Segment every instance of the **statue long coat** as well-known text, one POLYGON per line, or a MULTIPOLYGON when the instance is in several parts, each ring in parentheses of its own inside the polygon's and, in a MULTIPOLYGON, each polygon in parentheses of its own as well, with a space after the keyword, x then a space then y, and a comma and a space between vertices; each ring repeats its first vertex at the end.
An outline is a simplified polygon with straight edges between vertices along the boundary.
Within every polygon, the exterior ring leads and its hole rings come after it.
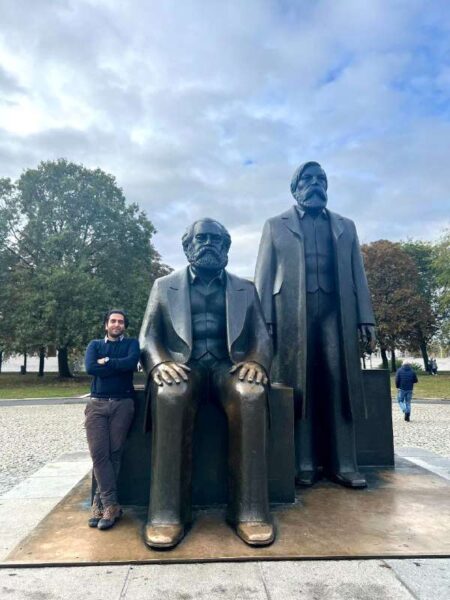
MULTIPOLYGON (((184 268, 156 280, 151 291, 140 334, 141 362, 148 376, 154 367, 163 362, 173 361, 185 364, 189 361, 192 349, 192 335, 191 312, 188 277, 188 268, 184 268)), ((258 295, 253 283, 225 271, 226 281, 226 316, 227 344, 231 361, 235 364, 246 361, 255 361, 269 373, 272 359, 272 343, 264 320, 258 295)), ((145 427, 147 430, 150 414, 150 386, 147 386, 146 399, 145 427)))
MULTIPOLYGON (((295 206, 285 212, 268 220, 265 224, 260 244, 255 276, 255 284, 259 294, 266 322, 274 331, 275 352, 270 380, 294 387, 301 400, 301 417, 305 417, 308 412, 307 401, 308 397, 306 372, 307 356, 306 296, 304 239, 300 221, 295 206)), ((348 394, 347 406, 342 409, 352 414, 357 403, 362 402, 365 407, 361 373, 358 331, 358 324, 374 324, 374 316, 355 225, 351 220, 327 210, 329 216, 334 249, 336 284, 340 305, 341 342, 348 394)))

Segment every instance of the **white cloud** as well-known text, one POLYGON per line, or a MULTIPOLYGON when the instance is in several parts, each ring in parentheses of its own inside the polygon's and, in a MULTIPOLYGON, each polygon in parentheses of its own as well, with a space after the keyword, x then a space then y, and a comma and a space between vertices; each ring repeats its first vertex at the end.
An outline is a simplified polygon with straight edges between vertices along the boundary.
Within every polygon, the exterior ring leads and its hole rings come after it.
POLYGON ((159 230, 154 240, 165 261, 177 267, 184 263, 179 239, 189 221, 208 215, 221 220, 234 236, 229 269, 250 276, 263 221, 293 204, 289 189, 290 177, 297 164, 307 159, 321 160, 330 178, 330 208, 354 219, 364 242, 379 238, 436 237, 448 221, 450 184, 448 172, 450 103, 449 86, 450 19, 444 0, 431 4, 418 0, 406 3, 377 0, 362 5, 358 0, 306 2, 279 0, 151 2, 139 1, 18 0, 4 3, 0 31, 0 156, 3 167, 1 175, 15 177, 41 160, 63 157, 114 173, 129 200, 139 202, 159 230))

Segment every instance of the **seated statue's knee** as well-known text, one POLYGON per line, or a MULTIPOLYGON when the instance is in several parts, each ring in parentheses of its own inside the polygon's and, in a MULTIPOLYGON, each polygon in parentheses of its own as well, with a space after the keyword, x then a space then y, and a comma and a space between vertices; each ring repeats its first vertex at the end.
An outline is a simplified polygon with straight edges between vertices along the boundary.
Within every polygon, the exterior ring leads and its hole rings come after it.
POLYGON ((164 402, 168 402, 170 403, 175 402, 179 403, 189 399, 192 391, 190 382, 183 381, 179 383, 173 383, 170 385, 165 383, 161 386, 157 386, 156 392, 157 398, 164 402))
POLYGON ((266 394, 266 390, 263 385, 240 380, 235 383, 235 389, 240 400, 244 402, 265 402, 266 394))

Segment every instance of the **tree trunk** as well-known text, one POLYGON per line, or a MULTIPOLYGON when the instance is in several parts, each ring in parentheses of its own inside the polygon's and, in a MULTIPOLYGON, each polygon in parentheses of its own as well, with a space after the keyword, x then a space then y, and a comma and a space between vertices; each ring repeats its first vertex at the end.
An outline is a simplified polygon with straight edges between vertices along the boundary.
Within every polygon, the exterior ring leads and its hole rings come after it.
POLYGON ((27 354, 28 353, 24 352, 23 357, 24 357, 23 364, 21 367, 20 372, 23 375, 27 373, 27 354))
POLYGON ((3 355, 3 351, 0 351, 0 374, 2 370, 3 355))
POLYGON ((422 336, 420 336, 419 341, 419 345, 423 360, 426 374, 427 373, 429 373, 429 358, 427 350, 427 345, 425 341, 422 336))
POLYGON ((72 378, 73 376, 70 370, 68 360, 68 347, 63 347, 58 349, 58 361, 59 377, 64 378, 72 378))
POLYGON ((387 356, 386 351, 386 349, 382 348, 380 348, 382 363, 384 369, 389 369, 389 365, 387 356))
POLYGON ((393 347, 391 350, 391 372, 394 373, 396 372, 396 361, 395 350, 393 347))
POLYGON ((45 356, 45 348, 41 347, 39 351, 39 369, 38 374, 39 378, 44 376, 45 356))

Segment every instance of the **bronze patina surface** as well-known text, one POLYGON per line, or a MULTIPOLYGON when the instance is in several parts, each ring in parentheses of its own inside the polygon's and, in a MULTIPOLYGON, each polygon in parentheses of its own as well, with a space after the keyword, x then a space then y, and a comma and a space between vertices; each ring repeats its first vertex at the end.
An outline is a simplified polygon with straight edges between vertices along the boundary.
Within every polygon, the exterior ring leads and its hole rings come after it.
POLYGON ((90 477, 86 478, 68 494, 50 514, 11 553, 3 565, 62 565, 71 564, 180 562, 247 560, 393 557, 450 556, 450 482, 405 461, 400 461, 397 468, 365 472, 370 486, 364 490, 349 490, 328 482, 320 482, 315 487, 299 493, 295 505, 275 507, 273 514, 278 533, 275 543, 269 547, 252 548, 241 542, 224 520, 224 512, 220 510, 201 511, 197 514, 192 528, 181 543, 174 550, 162 551, 151 550, 144 545, 142 533, 146 515, 143 510, 127 509, 124 517, 113 530, 104 532, 86 527, 89 511, 90 477))

